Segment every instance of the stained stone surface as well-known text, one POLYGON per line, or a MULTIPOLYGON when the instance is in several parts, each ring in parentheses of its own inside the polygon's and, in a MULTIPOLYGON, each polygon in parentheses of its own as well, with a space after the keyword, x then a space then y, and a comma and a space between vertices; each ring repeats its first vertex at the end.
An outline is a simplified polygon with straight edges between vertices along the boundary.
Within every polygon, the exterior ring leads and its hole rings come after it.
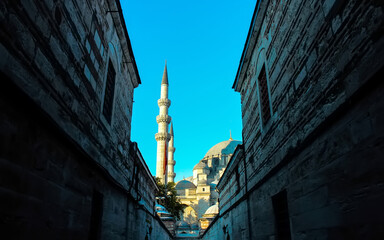
POLYGON ((236 150, 218 185, 220 214, 207 230, 201 239, 281 239, 341 239, 381 239, 384 234, 384 208, 382 203, 384 199, 384 85, 382 80, 384 59, 384 45, 383 28, 384 24, 383 3, 376 1, 305 1, 301 0, 283 1, 258 1, 235 82, 233 88, 241 94, 243 129, 243 147, 236 150), (263 122, 260 92, 260 74, 263 66, 266 70, 267 87, 271 117, 268 122, 263 122), (280 208, 272 202, 286 193, 286 201, 280 198, 280 208), (284 216, 275 209, 287 209, 284 216))
POLYGON ((134 88, 141 84, 122 14, 119 1, 112 0, 100 1, 0 1, 0 74, 1 78, 0 97, 0 230, 2 239, 146 239, 171 239, 170 233, 154 212, 155 193, 156 185, 136 144, 130 141, 131 121, 134 88))

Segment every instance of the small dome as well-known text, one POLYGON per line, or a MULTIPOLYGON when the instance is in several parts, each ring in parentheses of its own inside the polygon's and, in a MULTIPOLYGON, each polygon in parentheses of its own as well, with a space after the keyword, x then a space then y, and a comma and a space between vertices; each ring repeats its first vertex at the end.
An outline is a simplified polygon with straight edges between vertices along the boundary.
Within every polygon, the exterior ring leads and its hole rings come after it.
POLYGON ((182 180, 178 182, 177 183, 175 187, 176 190, 180 190, 191 189, 191 188, 195 189, 196 187, 193 183, 187 180, 182 180))
POLYGON ((210 158, 210 157, 219 155, 224 154, 228 155, 233 153, 237 145, 241 144, 241 141, 230 139, 231 140, 224 141, 219 143, 215 145, 205 154, 204 158, 210 158))
POLYGON ((203 162, 201 161, 197 164, 196 164, 194 168, 193 169, 193 170, 198 169, 208 169, 208 166, 203 162))
POLYGON ((210 207, 206 210, 205 214, 218 214, 219 212, 218 204, 216 204, 210 207))

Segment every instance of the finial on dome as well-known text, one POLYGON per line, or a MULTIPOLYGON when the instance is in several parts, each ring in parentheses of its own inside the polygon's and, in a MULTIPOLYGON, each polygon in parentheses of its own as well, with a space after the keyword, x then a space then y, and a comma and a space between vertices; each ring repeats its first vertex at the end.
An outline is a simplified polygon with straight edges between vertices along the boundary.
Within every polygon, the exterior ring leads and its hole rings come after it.
POLYGON ((230 131, 230 136, 229 140, 233 140, 231 133, 231 129, 230 131))
POLYGON ((163 76, 161 85, 162 84, 167 84, 168 86, 168 82, 167 67, 167 62, 165 59, 165 66, 163 76))

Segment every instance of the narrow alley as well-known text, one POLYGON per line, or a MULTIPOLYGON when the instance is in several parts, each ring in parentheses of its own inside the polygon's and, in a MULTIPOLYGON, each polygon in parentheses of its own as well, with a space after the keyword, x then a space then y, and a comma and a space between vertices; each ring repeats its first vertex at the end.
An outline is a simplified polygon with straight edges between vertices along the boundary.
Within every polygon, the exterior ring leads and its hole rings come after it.
MULTIPOLYGON (((137 106, 133 96, 142 83, 122 8, 122 0, 2 0, 0 6, 0 239, 18 239, 193 240, 267 240, 359 239, 384 240, 384 81, 384 2, 372 0, 362 1, 310 0, 256 0, 243 50, 233 77, 232 92, 239 96, 241 111, 238 117, 242 123, 242 139, 237 139, 228 131, 228 136, 200 153, 203 157, 196 160, 190 176, 184 177, 176 171, 187 156, 177 156, 176 149, 185 144, 194 152, 201 142, 183 143, 176 136, 184 127, 191 134, 209 130, 185 124, 179 118, 177 128, 168 110, 172 104, 183 104, 180 99, 171 99, 168 94, 188 90, 198 91, 208 86, 213 93, 222 82, 200 85, 171 77, 175 69, 170 70, 161 62, 163 77, 159 76, 153 109, 134 109, 138 111, 156 111, 157 117, 150 120, 158 131, 152 133, 157 155, 145 160, 141 141, 131 139, 133 107, 137 106), (156 160, 156 172, 149 167, 149 162, 156 160)), ((200 121, 218 121, 228 113, 209 108, 209 114, 192 117, 200 121)), ((210 36, 205 31, 198 35, 187 28, 202 41, 210 36)), ((228 15, 222 22, 229 25, 234 19, 228 15)), ((184 108, 197 108, 201 105, 195 103, 184 108)), ((221 1, 212 12, 220 12, 221 1)), ((218 65, 206 66, 220 72, 218 65)), ((181 12, 180 6, 175 4, 174 12, 181 12)), ((156 33, 148 42, 158 41, 156 33)), ((191 48, 180 39, 180 46, 191 48)))

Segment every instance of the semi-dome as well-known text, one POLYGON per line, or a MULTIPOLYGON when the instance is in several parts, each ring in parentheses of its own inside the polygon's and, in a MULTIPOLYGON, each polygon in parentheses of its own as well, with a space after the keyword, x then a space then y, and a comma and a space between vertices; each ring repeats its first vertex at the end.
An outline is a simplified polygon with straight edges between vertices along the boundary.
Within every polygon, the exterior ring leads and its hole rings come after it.
POLYGON ((175 187, 176 190, 183 190, 187 189, 196 188, 196 186, 191 182, 187 180, 182 180, 178 182, 177 183, 175 187))
POLYGON ((218 214, 219 212, 218 204, 216 204, 210 207, 206 210, 205 214, 218 214))
POLYGON ((214 156, 225 154, 225 155, 232 154, 233 154, 234 151, 237 145, 241 144, 241 141, 230 139, 229 140, 221 142, 215 145, 205 154, 204 158, 208 158, 214 156))
POLYGON ((193 170, 198 169, 208 169, 208 166, 203 162, 201 161, 197 164, 196 164, 194 168, 193 169, 193 170))

